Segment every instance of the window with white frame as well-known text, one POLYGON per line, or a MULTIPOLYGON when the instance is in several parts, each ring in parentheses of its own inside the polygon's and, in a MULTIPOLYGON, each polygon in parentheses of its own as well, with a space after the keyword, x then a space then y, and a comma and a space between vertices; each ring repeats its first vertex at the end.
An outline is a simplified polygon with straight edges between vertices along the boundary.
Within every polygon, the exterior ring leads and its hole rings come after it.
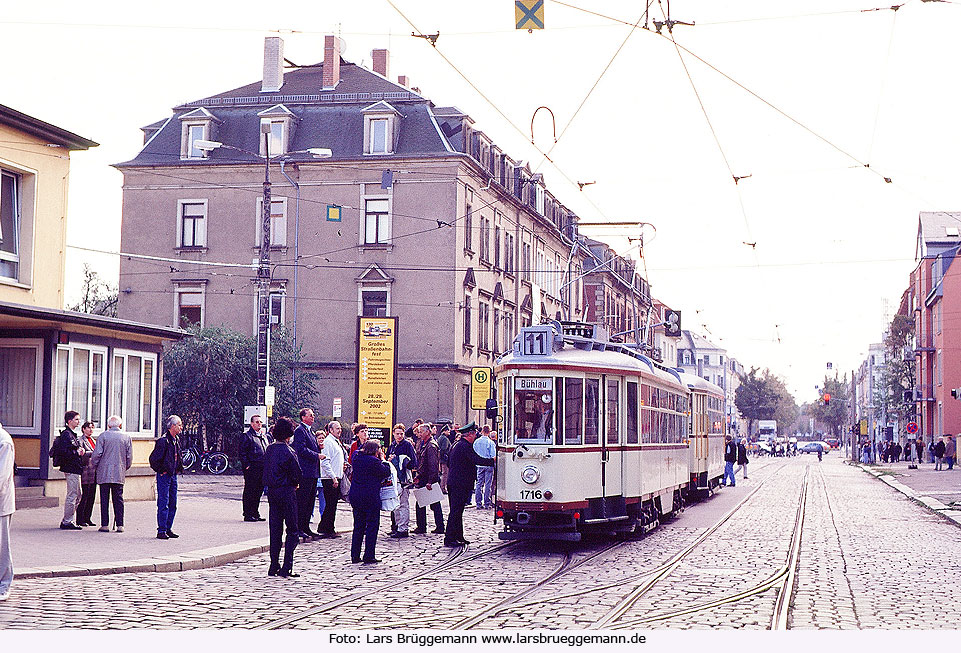
POLYGON ((359 315, 363 317, 384 317, 388 316, 389 306, 389 288, 385 287, 362 287, 360 290, 359 315))
POLYGON ((197 147, 195 141, 202 140, 208 140, 209 124, 208 120, 200 122, 187 122, 183 124, 183 148, 181 154, 182 158, 193 159, 202 159, 207 158, 208 152, 197 147))
POLYGON ((205 301, 204 286, 178 286, 175 290, 175 318, 174 325, 179 328, 186 328, 192 326, 204 327, 205 301))
POLYGON ((466 203, 465 212, 463 220, 464 228, 464 249, 468 251, 472 251, 472 226, 474 194, 472 190, 468 187, 466 190, 466 203))
POLYGON ((479 254, 480 260, 485 261, 485 262, 490 260, 489 250, 490 248, 490 220, 484 216, 480 216, 480 235, 479 254))
POLYGON ((389 198, 367 198, 365 202, 364 231, 364 243, 369 245, 390 244, 390 205, 389 198))
POLYGON ((490 306, 485 300, 479 300, 478 305, 478 348, 482 350, 490 350, 489 336, 490 332, 490 321, 489 316, 490 306))
POLYGON ((42 375, 42 339, 3 339, 0 343, 0 423, 10 434, 39 434, 40 426, 43 388, 42 375))
POLYGON ((124 422, 124 430, 130 433, 150 433, 154 432, 155 415, 153 398, 156 386, 157 359, 156 354, 118 349, 114 351, 110 403, 110 413, 120 415, 124 422))
POLYGON ((464 336, 464 345, 469 347, 472 343, 472 297, 466 294, 464 302, 464 320, 463 324, 464 336))
POLYGON ((513 329, 514 317, 513 313, 508 309, 503 312, 502 316, 504 343, 504 350, 511 350, 514 334, 513 329))
POLYGON ((20 232, 21 226, 20 175, 0 169, 0 277, 17 279, 19 274, 20 252, 20 232))
POLYGON ((107 350, 103 347, 81 344, 58 345, 56 363, 56 380, 54 388, 54 408, 52 419, 53 426, 59 430, 65 411, 72 410, 79 412, 83 421, 93 421, 96 428, 103 428, 106 421, 106 362, 107 350))
POLYGON ((494 261, 493 261, 495 269, 500 269, 501 265, 501 227, 495 224, 494 230, 493 249, 494 261))
MULTIPOLYGON (((287 247, 287 198, 271 198, 270 231, 270 247, 275 248, 287 247)), ((256 215, 255 220, 256 246, 260 248, 263 238, 263 197, 258 197, 256 201, 256 215)))
POLYGON ((513 275, 515 271, 515 256, 514 235, 506 231, 505 230, 504 243, 504 272, 513 275))
POLYGON ((195 248, 206 247, 207 217, 207 200, 203 199, 196 200, 178 200, 177 231, 177 248, 195 248))
POLYGON ((532 265, 532 248, 530 243, 524 241, 523 246, 523 257, 521 263, 522 267, 521 274, 521 278, 527 281, 531 281, 532 277, 531 269, 532 265))
POLYGON ((535 208, 537 212, 541 215, 545 215, 545 198, 544 187, 540 185, 534 185, 535 195, 535 208))
POLYGON ((284 119, 277 119, 261 118, 260 152, 262 155, 275 156, 286 153, 287 149, 288 120, 284 119), (268 134, 267 138, 263 137, 265 133, 268 134))
POLYGON ((370 120, 370 148, 369 153, 374 154, 385 154, 389 153, 388 144, 388 132, 389 122, 387 118, 376 118, 370 120))
POLYGON ((269 294, 269 323, 271 328, 283 326, 285 321, 285 303, 286 293, 282 290, 271 290, 269 294))

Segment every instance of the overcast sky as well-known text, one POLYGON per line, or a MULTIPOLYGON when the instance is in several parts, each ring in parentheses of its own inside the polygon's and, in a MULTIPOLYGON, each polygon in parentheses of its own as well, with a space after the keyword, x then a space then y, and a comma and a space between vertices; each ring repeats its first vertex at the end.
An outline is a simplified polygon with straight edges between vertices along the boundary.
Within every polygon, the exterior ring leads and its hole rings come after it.
MULTIPOLYGON (((506 151, 544 173, 550 190, 586 221, 643 220, 656 226, 656 236, 647 228, 643 261, 655 295, 683 313, 683 327, 700 331, 748 366, 768 367, 785 378, 799 402, 814 400, 828 363, 849 374, 884 330, 885 301, 894 313, 913 267, 918 211, 961 209, 956 35, 961 27, 961 3, 909 1, 896 12, 870 0, 738 1, 674 0, 671 18, 696 24, 673 30, 678 44, 716 70, 654 32, 630 27, 640 18, 641 2, 571 1, 614 20, 546 0, 545 31, 515 31, 513 0, 456 3, 425 0, 374 0, 339 2, 86 2, 38 0, 4 7, 0 43, 4 104, 97 141, 101 147, 72 156, 68 243, 111 251, 119 249, 122 176, 109 165, 132 158, 142 143, 140 127, 168 117, 175 104, 204 97, 260 79, 264 36, 282 35, 288 58, 299 64, 322 61, 324 34, 339 32, 347 43, 344 59, 369 66, 371 48, 390 48, 392 75, 404 74, 436 104, 461 107, 506 151), (551 150, 552 167, 529 142, 532 115, 543 104, 557 117, 557 145, 546 112, 539 112, 533 138, 541 152, 551 150), (413 31, 401 12, 423 33, 441 32, 436 51, 413 31), (596 181, 580 191, 574 181, 596 181)), ((115 280, 117 258, 71 249, 69 293, 77 294, 77 272, 84 261, 115 280)), ((610 229, 583 230, 627 252, 629 240, 610 229)), ((650 18, 664 20, 656 2, 650 18)))

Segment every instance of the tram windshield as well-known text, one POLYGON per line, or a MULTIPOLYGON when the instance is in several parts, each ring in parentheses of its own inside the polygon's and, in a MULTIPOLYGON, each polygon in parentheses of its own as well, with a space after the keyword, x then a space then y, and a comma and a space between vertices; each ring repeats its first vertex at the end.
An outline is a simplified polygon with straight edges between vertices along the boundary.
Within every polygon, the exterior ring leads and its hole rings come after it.
POLYGON ((554 425, 554 412, 553 379, 549 378, 539 378, 535 379, 517 379, 514 392, 514 436, 515 442, 528 442, 549 444, 553 441, 554 425))

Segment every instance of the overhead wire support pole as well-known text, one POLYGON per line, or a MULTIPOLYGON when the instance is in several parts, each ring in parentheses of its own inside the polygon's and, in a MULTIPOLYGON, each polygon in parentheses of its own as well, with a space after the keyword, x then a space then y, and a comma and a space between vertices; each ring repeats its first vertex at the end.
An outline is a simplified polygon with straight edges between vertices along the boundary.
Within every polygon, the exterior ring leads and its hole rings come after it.
POLYGON ((270 264, 270 243, 271 185, 269 176, 270 154, 270 124, 262 126, 264 141, 265 162, 262 207, 262 235, 258 269, 259 306, 257 344, 257 406, 264 406, 269 375, 269 362, 270 300, 269 296, 271 275, 270 264))

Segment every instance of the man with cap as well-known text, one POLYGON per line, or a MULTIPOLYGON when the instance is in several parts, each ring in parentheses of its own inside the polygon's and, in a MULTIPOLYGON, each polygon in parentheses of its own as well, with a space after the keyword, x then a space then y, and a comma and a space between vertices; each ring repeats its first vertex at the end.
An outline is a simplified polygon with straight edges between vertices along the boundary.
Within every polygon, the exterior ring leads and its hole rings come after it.
POLYGON ((495 459, 479 456, 472 445, 477 436, 477 425, 473 421, 458 430, 460 437, 451 448, 449 455, 449 467, 448 496, 450 509, 444 545, 450 547, 468 544, 463 533, 463 512, 472 495, 477 474, 477 465, 492 467, 495 459))

